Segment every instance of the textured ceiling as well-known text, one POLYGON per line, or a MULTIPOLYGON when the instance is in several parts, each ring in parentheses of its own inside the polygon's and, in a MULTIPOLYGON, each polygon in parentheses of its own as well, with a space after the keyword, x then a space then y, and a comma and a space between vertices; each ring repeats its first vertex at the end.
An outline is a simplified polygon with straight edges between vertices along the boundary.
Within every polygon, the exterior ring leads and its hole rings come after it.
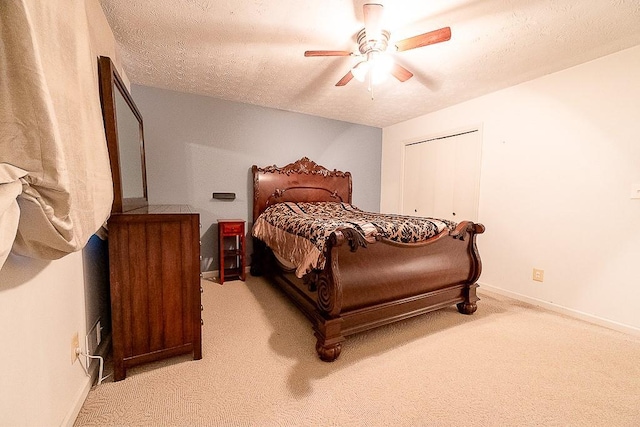
POLYGON ((414 73, 414 78, 402 83, 392 78, 375 88, 373 101, 365 83, 354 80, 344 87, 334 86, 357 61, 351 57, 303 57, 305 50, 340 50, 357 51, 356 34, 363 26, 362 0, 100 0, 119 45, 126 73, 133 83, 214 97, 378 127, 383 127, 403 121, 497 90, 640 44, 640 0, 406 0, 384 1, 385 28, 391 31, 391 42, 447 26, 451 26, 451 41, 394 54, 395 61, 414 73))

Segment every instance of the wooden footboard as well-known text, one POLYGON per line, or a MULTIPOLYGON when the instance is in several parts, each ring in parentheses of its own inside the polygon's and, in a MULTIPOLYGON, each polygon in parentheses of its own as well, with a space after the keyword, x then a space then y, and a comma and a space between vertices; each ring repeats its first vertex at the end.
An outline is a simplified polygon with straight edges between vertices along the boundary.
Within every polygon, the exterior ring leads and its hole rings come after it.
POLYGON ((283 273, 278 270, 267 248, 262 245, 263 271, 280 286, 312 322, 317 340, 316 350, 323 361, 334 361, 339 355, 346 336, 455 304, 461 313, 470 314, 476 311, 476 283, 481 271, 481 263, 476 244, 476 235, 485 231, 483 225, 463 221, 452 233, 446 231, 428 241, 416 244, 402 244, 383 239, 367 244, 354 229, 344 229, 332 234, 325 268, 320 273, 310 273, 302 281, 290 273, 283 273))

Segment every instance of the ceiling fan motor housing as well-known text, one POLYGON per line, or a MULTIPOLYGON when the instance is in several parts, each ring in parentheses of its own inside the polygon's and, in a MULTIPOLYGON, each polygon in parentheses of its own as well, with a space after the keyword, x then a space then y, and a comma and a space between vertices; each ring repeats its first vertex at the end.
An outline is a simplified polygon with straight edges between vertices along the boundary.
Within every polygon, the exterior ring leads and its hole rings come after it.
POLYGON ((368 39, 364 28, 358 32, 357 37, 357 41, 359 46, 359 50, 361 54, 366 55, 371 52, 383 52, 387 49, 390 36, 390 32, 386 30, 380 30, 380 39, 368 39))

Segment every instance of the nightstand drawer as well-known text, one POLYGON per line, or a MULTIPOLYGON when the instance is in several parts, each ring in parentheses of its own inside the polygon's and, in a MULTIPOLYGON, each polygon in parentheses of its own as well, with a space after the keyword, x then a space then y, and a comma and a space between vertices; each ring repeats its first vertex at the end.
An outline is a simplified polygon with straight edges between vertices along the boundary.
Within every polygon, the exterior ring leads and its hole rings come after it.
POLYGON ((220 225, 220 232, 226 235, 229 234, 233 235, 244 234, 244 223, 232 222, 221 222, 220 225))

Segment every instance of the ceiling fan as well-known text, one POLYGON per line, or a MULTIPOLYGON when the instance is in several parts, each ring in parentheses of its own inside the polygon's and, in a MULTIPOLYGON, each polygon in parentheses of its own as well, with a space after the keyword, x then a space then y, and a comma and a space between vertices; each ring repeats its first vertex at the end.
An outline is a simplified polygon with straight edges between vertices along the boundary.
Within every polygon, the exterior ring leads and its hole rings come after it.
POLYGON ((315 50, 305 51, 305 57, 339 56, 354 56, 363 58, 341 79, 337 82, 335 86, 343 86, 350 82, 354 77, 360 81, 368 81, 369 87, 382 82, 390 74, 401 82, 409 79, 414 75, 409 70, 395 63, 389 54, 391 50, 400 52, 442 42, 450 40, 451 36, 451 28, 447 27, 401 40, 394 43, 394 48, 389 49, 389 42, 390 32, 381 26, 383 8, 382 4, 368 3, 363 5, 364 13, 364 28, 358 32, 357 37, 359 52, 328 50, 315 50))

